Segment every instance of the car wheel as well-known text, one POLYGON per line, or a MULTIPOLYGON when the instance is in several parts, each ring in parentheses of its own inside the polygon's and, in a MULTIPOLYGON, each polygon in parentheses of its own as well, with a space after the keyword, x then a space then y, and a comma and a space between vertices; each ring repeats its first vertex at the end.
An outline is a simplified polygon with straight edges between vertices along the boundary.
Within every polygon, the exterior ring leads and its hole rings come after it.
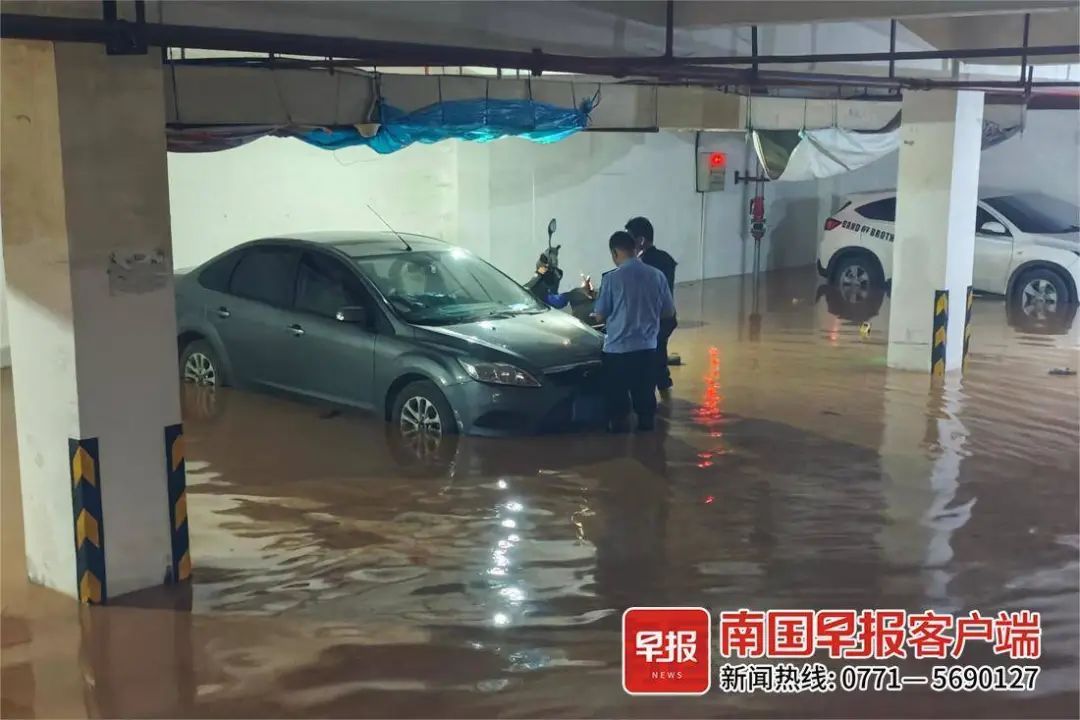
POLYGON ((426 446, 438 446, 444 436, 456 435, 458 431, 456 420, 447 400, 434 383, 427 381, 418 381, 407 384, 396 396, 391 415, 391 421, 400 434, 402 441, 421 449, 426 446))
POLYGON ((847 255, 839 261, 834 271, 834 281, 838 288, 844 301, 850 303, 861 303, 866 301, 873 289, 884 287, 884 278, 880 266, 874 258, 867 253, 861 252, 847 255))
POLYGON ((1046 268, 1037 268, 1024 273, 1014 286, 1012 301, 1017 309, 1026 317, 1035 320, 1045 320, 1055 317, 1070 305, 1071 301, 1068 287, 1063 279, 1055 272, 1046 268))
POLYGON ((182 350, 180 364, 181 378, 185 382, 203 386, 222 386, 226 384, 222 365, 212 346, 204 340, 194 340, 182 350))

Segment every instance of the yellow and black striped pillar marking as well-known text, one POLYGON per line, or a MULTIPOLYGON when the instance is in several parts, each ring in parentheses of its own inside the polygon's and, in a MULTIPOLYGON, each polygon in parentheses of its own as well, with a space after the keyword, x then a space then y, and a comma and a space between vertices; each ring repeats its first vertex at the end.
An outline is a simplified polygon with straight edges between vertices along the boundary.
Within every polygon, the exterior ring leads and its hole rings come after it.
POLYGON ((171 581, 180 583, 191 576, 191 560, 190 556, 188 518, 186 496, 185 448, 182 424, 176 424, 165 427, 165 450, 172 556, 172 566, 171 581))
POLYGON ((946 364, 946 348, 948 324, 948 306, 949 294, 947 290, 935 291, 934 302, 933 328, 931 350, 931 374, 936 377, 944 376, 946 364))
POLYGON ((85 603, 104 604, 107 600, 107 590, 105 556, 105 543, 99 458, 99 446, 97 437, 78 440, 69 438, 69 463, 72 481, 72 500, 76 556, 77 581, 80 601, 85 603))
POLYGON ((962 361, 962 369, 966 369, 972 331, 972 326, 971 321, 973 301, 973 290, 972 286, 968 286, 966 293, 966 309, 965 318, 964 337, 962 361))

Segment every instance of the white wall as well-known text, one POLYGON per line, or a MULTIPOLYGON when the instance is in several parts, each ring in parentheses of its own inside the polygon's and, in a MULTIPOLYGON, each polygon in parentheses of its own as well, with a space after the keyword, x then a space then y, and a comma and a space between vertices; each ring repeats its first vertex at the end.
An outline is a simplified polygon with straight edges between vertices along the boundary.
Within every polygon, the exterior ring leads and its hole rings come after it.
MULTIPOLYGON (((746 217, 752 186, 734 183, 734 170, 757 172, 741 133, 702 133, 700 151, 722 150, 728 157, 727 190, 701 195, 695 191, 694 132, 582 133, 547 146, 515 138, 485 144, 450 141, 382 156, 360 147, 329 153, 294 140, 268 139, 220 153, 169 156, 174 251, 177 267, 192 266, 237 243, 260 236, 312 229, 383 229, 381 222, 366 208, 369 202, 398 230, 432 235, 474 250, 517 279, 527 279, 537 256, 546 246, 546 224, 551 217, 558 218, 562 264, 572 282, 581 271, 597 276, 610 266, 606 239, 633 215, 647 215, 656 227, 657 242, 679 261, 678 280, 689 281, 750 271, 754 246, 747 233, 746 217)), ((762 245, 763 269, 813 264, 819 232, 825 218, 848 193, 896 187, 897 162, 895 153, 857 171, 821 181, 766 185, 768 233, 762 245)), ((1061 111, 1028 112, 1025 132, 982 153, 981 186, 1014 190, 1038 190, 1077 202, 1080 161, 1080 113, 1061 111)))
MULTIPOLYGON (((193 266, 238 243, 261 236, 313 229, 384 229, 367 207, 370 202, 397 230, 428 234, 468 247, 520 280, 528 278, 538 253, 545 248, 547 219, 557 216, 567 282, 574 282, 581 271, 597 276, 611 265, 605 245, 610 234, 636 213, 649 217, 656 227, 657 242, 677 259, 679 282, 741 273, 750 270, 754 251, 745 220, 752 186, 734 184, 734 170, 757 172, 741 133, 702 133, 701 151, 724 150, 728 158, 727 190, 701 195, 695 192, 694 132, 582 133, 548 146, 514 138, 485 144, 451 141, 381 156, 363 147, 329 152, 289 139, 267 138, 240 148, 211 154, 169 154, 170 195, 175 264, 180 268, 193 266)), ((1024 133, 982 153, 981 186, 1016 190, 1038 190, 1075 202, 1080 198, 1080 113, 1073 111, 1029 111, 1024 133)), ((766 185, 768 234, 762 244, 763 269, 813 264, 820 227, 842 197, 848 193, 896 187, 897 162, 895 153, 853 173, 821 181, 766 185)), ((0 355, 6 347, 3 285, 0 281, 0 355)))
POLYGON ((516 138, 486 143, 451 141, 381 156, 361 147, 330 153, 293 140, 267 139, 215 154, 169 155, 170 189, 175 264, 181 268, 195 265, 238 243, 257 237, 313 229, 384 229, 367 207, 370 202, 397 230, 433 235, 476 251, 515 278, 528 279, 538 254, 546 247, 546 225, 552 216, 559 220, 556 242, 564 244, 561 260, 572 281, 582 272, 598 275, 611 266, 606 240, 633 215, 649 216, 657 230, 657 241, 680 262, 679 281, 741 273, 750 261, 742 241, 746 186, 732 184, 734 168, 745 170, 748 158, 742 133, 703 134, 701 151, 725 150, 730 166, 727 191, 701 195, 695 191, 694 133, 582 133, 547 146, 516 138), (703 201, 707 220, 703 246, 702 221, 703 201))
MULTIPOLYGON (((476 222, 488 233, 489 260, 522 280, 528 277, 538 254, 546 247, 546 227, 551 216, 560 224, 555 240, 564 247, 559 258, 571 281, 583 272, 597 277, 612 266, 606 241, 632 217, 641 214, 653 221, 657 244, 672 254, 678 263, 677 280, 686 281, 741 272, 743 187, 729 183, 727 190, 703 195, 695 192, 694 133, 583 133, 552 145, 540 145, 516 138, 468 149, 461 157, 473 166, 476 153, 487 153, 489 203, 476 222), (703 203, 706 220, 704 247, 702 229, 703 203)), ((725 150, 732 171, 744 165, 746 150, 742 133, 704 135, 701 151, 725 150)), ((458 236, 454 241, 470 246, 470 239, 458 236)))
POLYGON ((1026 113, 1023 133, 983 152, 981 158, 980 186, 984 188, 996 188, 1012 190, 1036 190, 1075 203, 1080 199, 1080 111, 1037 111, 1026 113))
POLYGON ((383 157, 363 147, 330 152, 293 139, 265 138, 241 147, 215 153, 169 154, 170 197, 175 266, 181 268, 193 266, 232 246, 250 239, 306 230, 385 230, 383 223, 367 208, 370 203, 396 230, 441 236, 446 222, 445 193, 450 186, 453 155, 451 145, 417 146, 383 157))

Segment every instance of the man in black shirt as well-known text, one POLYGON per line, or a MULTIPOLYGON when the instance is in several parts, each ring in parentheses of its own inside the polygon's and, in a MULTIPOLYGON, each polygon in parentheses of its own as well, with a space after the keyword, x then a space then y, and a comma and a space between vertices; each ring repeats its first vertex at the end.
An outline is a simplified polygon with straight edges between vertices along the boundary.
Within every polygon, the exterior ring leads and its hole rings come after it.
MULTIPOLYGON (((674 295, 676 261, 666 252, 655 247, 654 242, 654 231, 651 223, 646 217, 634 217, 626 223, 625 228, 635 239, 639 248, 641 261, 661 271, 674 295)), ((677 317, 661 319, 660 332, 658 337, 656 353, 656 386, 662 393, 670 390, 673 384, 668 366, 668 339, 677 326, 677 317)))

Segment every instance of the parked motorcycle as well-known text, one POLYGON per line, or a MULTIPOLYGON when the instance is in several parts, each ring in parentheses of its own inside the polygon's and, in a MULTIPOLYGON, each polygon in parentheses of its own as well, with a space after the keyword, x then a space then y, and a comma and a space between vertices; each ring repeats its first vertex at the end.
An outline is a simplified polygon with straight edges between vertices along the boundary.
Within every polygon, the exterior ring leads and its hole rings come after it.
POLYGON ((552 240, 557 227, 557 220, 553 217, 549 222, 547 230, 548 234, 548 245, 547 250, 541 253, 537 261, 534 276, 523 286, 528 290, 539 300, 546 303, 548 296, 558 294, 563 272, 559 265, 559 252, 562 245, 553 245, 552 240))
MULTIPOLYGON (((550 296, 560 295, 559 288, 565 273, 559 265, 559 253, 562 246, 553 244, 553 236, 557 229, 557 220, 553 217, 547 226, 548 238, 548 245, 546 250, 540 254, 533 277, 523 286, 542 302, 548 303, 550 296)), ((579 286, 567 291, 564 296, 574 317, 602 332, 604 328, 592 315, 595 299, 584 288, 579 286)))

